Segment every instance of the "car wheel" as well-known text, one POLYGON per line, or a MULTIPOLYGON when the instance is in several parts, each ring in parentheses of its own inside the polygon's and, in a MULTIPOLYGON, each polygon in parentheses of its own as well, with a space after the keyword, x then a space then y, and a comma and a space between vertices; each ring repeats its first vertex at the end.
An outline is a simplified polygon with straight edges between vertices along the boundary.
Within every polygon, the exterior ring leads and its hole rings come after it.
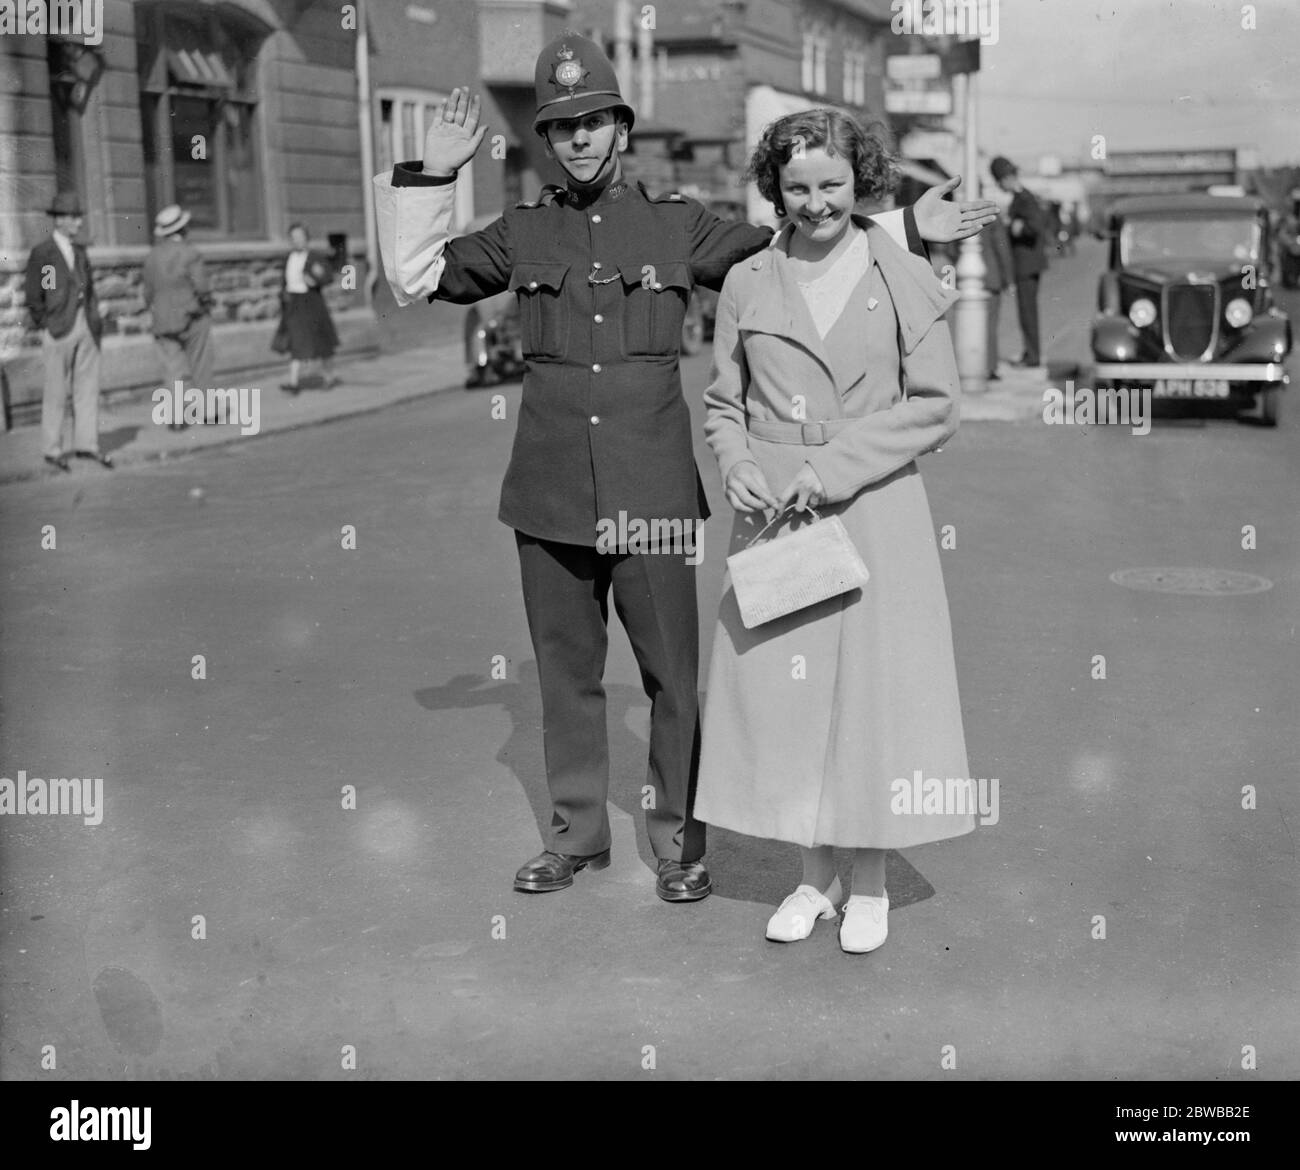
POLYGON ((1278 424, 1280 408, 1281 387, 1273 387, 1260 392, 1260 418, 1262 425, 1275 428, 1278 424))

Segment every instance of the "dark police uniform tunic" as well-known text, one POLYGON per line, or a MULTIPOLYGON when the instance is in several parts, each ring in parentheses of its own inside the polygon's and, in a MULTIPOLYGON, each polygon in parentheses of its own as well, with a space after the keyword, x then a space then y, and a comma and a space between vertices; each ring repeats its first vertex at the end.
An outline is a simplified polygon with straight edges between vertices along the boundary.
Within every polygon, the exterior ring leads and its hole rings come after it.
MULTIPOLYGON (((581 203, 564 188, 548 186, 537 201, 518 204, 482 231, 447 242, 436 299, 468 304, 508 288, 518 294, 523 348, 528 364, 513 452, 502 490, 499 518, 508 526, 538 538, 594 547, 600 519, 701 520, 709 515, 694 458, 690 418, 679 376, 680 337, 690 292, 695 283, 718 289, 731 266, 769 244, 770 229, 719 220, 699 203, 676 195, 650 196, 641 185, 621 182, 607 186, 593 202, 581 203)), ((396 167, 393 187, 436 183, 413 163, 396 167)))

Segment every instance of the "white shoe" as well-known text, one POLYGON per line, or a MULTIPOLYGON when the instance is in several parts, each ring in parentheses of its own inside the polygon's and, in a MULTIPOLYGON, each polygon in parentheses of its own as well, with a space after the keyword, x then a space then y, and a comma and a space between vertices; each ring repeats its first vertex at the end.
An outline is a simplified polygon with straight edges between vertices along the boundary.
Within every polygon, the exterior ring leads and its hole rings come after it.
POLYGON ((881 946, 887 939, 888 891, 882 897, 860 896, 851 896, 843 907, 844 915, 840 930, 840 943, 843 951, 855 954, 867 953, 881 946))
POLYGON ((784 900, 768 922, 766 936, 769 940, 785 942, 802 940, 808 938, 818 918, 833 919, 837 916, 835 905, 843 892, 837 875, 824 895, 811 885, 802 884, 784 900))

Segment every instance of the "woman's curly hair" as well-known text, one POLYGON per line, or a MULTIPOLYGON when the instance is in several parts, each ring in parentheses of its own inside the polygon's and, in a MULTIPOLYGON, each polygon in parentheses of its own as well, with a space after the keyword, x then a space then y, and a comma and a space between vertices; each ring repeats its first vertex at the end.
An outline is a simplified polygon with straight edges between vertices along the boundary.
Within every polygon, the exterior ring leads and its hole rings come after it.
POLYGON ((786 215, 780 192, 779 167, 788 163, 801 143, 803 150, 824 149, 827 154, 845 158, 853 168, 855 200, 879 200, 889 193, 898 182, 898 172, 888 144, 887 129, 878 121, 865 129, 854 119, 836 110, 823 108, 788 115, 773 122, 765 128, 750 159, 744 180, 756 182, 760 193, 772 204, 779 215, 786 215))

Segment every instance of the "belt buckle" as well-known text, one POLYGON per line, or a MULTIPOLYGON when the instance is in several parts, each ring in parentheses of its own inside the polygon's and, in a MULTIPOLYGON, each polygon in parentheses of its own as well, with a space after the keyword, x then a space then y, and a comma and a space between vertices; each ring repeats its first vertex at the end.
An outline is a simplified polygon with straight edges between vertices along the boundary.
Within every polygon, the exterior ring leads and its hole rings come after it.
POLYGON ((801 423, 801 440, 803 445, 825 445, 828 441, 825 430, 825 425, 821 422, 814 423, 801 423))

